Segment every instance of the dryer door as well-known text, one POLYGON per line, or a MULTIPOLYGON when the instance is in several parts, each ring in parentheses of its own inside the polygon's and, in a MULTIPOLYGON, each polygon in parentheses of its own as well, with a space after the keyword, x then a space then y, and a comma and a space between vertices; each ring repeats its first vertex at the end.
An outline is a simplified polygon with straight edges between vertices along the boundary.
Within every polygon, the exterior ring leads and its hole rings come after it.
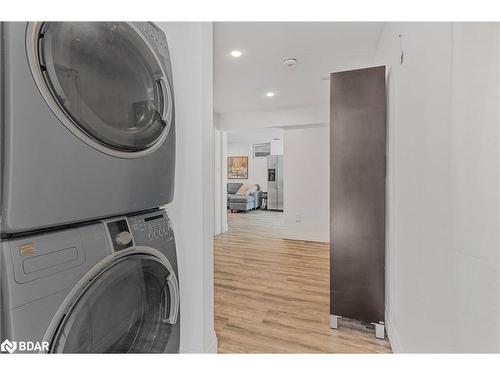
POLYGON ((159 145, 165 138, 168 132, 172 116, 172 97, 164 63, 149 41, 134 25, 123 22, 47 22, 42 24, 33 25, 27 30, 28 53, 34 78, 47 103, 65 126, 88 144, 108 153, 123 156, 127 153, 139 153, 159 145))
POLYGON ((179 296, 177 280, 171 266, 158 258, 147 254, 134 254, 118 258, 93 278, 76 298, 63 315, 50 343, 50 353, 159 353, 168 352, 172 348, 178 349, 178 342, 172 343, 171 340, 178 340, 178 329, 176 325, 179 306, 179 296))

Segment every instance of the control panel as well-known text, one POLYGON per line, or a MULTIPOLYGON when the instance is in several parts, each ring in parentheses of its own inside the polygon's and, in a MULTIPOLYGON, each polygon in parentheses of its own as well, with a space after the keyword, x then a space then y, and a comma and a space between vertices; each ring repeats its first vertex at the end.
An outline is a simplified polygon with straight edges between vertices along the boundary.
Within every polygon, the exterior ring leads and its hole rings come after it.
POLYGON ((143 233, 148 240, 169 239, 172 237, 172 232, 169 219, 163 211, 155 212, 148 215, 144 215, 136 217, 129 218, 130 225, 134 231, 139 231, 143 233))

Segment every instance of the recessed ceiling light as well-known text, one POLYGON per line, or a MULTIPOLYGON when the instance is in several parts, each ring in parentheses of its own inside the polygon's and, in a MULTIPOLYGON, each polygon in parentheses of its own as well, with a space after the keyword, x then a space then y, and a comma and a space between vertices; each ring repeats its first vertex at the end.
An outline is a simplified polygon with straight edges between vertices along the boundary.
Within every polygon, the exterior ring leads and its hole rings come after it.
POLYGON ((230 52, 231 56, 236 58, 241 57, 242 53, 242 52, 238 50, 234 50, 230 52))
POLYGON ((271 97, 275 96, 275 93, 273 92, 267 92, 266 95, 267 97, 271 97))

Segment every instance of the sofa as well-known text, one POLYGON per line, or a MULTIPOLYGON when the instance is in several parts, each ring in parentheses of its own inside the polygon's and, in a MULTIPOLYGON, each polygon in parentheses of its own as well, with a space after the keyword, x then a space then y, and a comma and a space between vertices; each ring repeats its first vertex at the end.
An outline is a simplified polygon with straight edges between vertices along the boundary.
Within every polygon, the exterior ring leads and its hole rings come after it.
POLYGON ((246 195, 242 195, 236 194, 237 192, 243 184, 241 183, 227 183, 227 207, 231 212, 238 211, 248 212, 248 211, 256 209, 260 207, 262 202, 262 193, 258 185, 255 185, 256 189, 252 192, 246 195))

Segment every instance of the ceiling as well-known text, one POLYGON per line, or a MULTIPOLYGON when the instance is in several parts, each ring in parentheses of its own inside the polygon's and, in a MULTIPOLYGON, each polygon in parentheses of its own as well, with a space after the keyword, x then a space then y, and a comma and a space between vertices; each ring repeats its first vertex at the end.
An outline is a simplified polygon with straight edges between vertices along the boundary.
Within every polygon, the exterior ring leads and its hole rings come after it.
POLYGON ((219 113, 260 110, 283 107, 298 106, 327 103, 329 95, 329 81, 321 79, 331 72, 371 65, 377 46, 383 23, 357 22, 215 22, 214 27, 214 110, 219 113), (289 68, 280 63, 286 57, 294 57, 299 62, 293 67, 289 68), (236 59, 230 55, 231 50, 240 50, 243 55, 236 59), (265 96, 270 90, 276 95, 270 98, 265 96))

